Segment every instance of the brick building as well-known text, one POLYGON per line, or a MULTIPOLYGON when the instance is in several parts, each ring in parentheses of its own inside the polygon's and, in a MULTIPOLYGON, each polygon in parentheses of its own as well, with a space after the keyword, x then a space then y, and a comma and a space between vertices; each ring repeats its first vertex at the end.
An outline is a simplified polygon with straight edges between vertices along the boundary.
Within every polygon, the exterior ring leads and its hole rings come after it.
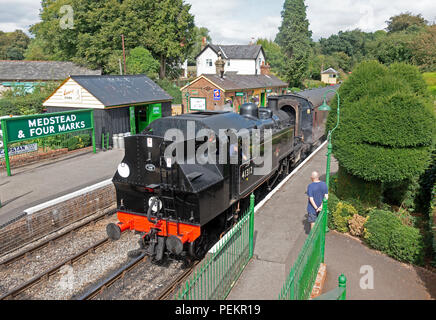
POLYGON ((184 113, 199 111, 217 111, 232 108, 234 112, 238 112, 241 104, 248 102, 253 102, 261 106, 266 106, 268 96, 281 94, 285 92, 287 84, 269 73, 269 65, 261 65, 261 75, 243 75, 232 72, 220 73, 217 66, 217 74, 203 74, 182 88, 182 107, 184 113))

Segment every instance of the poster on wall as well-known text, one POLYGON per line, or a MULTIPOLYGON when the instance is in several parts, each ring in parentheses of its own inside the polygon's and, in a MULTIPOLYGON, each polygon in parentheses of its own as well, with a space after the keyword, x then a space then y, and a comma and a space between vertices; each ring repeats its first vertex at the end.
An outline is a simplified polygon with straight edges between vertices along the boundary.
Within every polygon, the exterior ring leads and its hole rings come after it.
POLYGON ((67 87, 63 89, 63 97, 64 101, 79 103, 83 102, 82 101, 82 94, 80 86, 79 88, 77 88, 67 87))
POLYGON ((190 109, 193 110, 205 111, 206 109, 206 98, 192 98, 191 96, 190 101, 190 109))
POLYGON ((220 89, 214 89, 213 92, 214 98, 212 98, 216 101, 220 101, 221 99, 221 93, 220 89))

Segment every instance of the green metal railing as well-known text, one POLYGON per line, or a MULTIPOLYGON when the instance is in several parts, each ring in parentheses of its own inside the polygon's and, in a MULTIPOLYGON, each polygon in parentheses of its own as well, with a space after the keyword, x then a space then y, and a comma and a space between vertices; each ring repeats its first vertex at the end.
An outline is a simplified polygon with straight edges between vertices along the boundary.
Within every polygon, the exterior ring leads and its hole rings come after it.
POLYGON ((183 285, 175 296, 175 300, 221 300, 225 299, 234 285, 247 264, 253 255, 254 206, 254 195, 250 196, 250 208, 243 216, 240 220, 217 244, 211 251, 212 251, 196 269, 190 279, 183 285))
POLYGON ((314 226, 310 232, 289 274, 279 296, 279 300, 305 300, 309 299, 313 288, 320 264, 324 262, 325 238, 327 223, 327 200, 324 198, 323 209, 319 215, 314 226))
MULTIPOLYGON (((92 145, 92 130, 90 129, 85 130, 60 134, 40 138, 32 139, 20 142, 11 143, 7 146, 9 150, 23 150, 13 154, 9 154, 9 160, 12 168, 17 159, 29 157, 30 154, 40 153, 44 153, 55 150, 62 149, 67 149, 70 151, 87 147, 92 145)), ((0 170, 6 169, 5 159, 4 155, 0 157, 0 170)))
POLYGON ((341 274, 338 279, 338 287, 332 290, 313 299, 314 300, 346 300, 346 277, 342 274, 341 274))

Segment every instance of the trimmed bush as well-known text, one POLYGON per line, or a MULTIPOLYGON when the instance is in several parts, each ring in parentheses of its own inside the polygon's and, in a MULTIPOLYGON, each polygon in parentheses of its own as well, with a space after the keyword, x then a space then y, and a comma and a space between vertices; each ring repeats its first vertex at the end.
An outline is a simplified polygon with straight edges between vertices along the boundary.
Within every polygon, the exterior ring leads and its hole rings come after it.
MULTIPOLYGON (((360 64, 343 84, 339 90, 341 98, 341 119, 339 128, 333 133, 333 152, 340 164, 350 174, 366 181, 383 182, 393 182, 412 178, 420 175, 428 167, 434 127, 434 113, 425 87, 425 83, 417 68, 403 63, 394 64, 388 68, 375 61, 368 61, 360 64)), ((329 115, 327 123, 327 130, 332 129, 336 120, 336 104, 334 100, 331 104, 333 110, 329 115)), ((338 187, 338 196, 341 197, 340 192, 338 187)))
POLYGON ((423 238, 418 229, 411 226, 403 225, 400 218, 395 213, 381 210, 373 210, 370 214, 365 226, 364 233, 364 237, 369 246, 375 249, 379 250, 400 261, 416 264, 422 264, 424 260, 425 248, 423 238))
POLYGON ((403 225, 395 228, 392 232, 390 242, 389 255, 396 259, 400 261, 416 264, 422 264, 424 260, 424 246, 422 237, 418 229, 408 226, 403 225))
POLYGON ((355 208, 351 205, 344 202, 340 201, 337 205, 335 210, 332 215, 333 220, 333 224, 336 230, 343 233, 348 232, 348 222, 353 216, 357 214, 357 212, 355 208))
POLYGON ((369 246, 373 248, 384 252, 388 254, 390 253, 390 242, 393 230, 402 226, 400 218, 396 216, 393 212, 381 210, 374 210, 369 214, 368 219, 365 225, 364 237, 369 246))
POLYGON ((68 139, 64 142, 64 146, 68 148, 69 152, 70 151, 83 148, 89 146, 91 143, 91 139, 90 135, 86 134, 82 134, 80 135, 74 136, 68 139))
POLYGON ((333 220, 333 213, 336 209, 337 205, 339 202, 339 200, 335 194, 330 191, 329 193, 328 202, 328 228, 331 229, 335 229, 335 226, 333 220))
POLYGON ((362 179, 347 172, 347 171, 343 166, 339 166, 338 174, 338 178, 336 184, 336 193, 339 198, 348 201, 354 201, 359 202, 363 205, 368 206, 377 206, 379 205, 382 193, 382 187, 381 183, 377 182, 369 182, 362 179))

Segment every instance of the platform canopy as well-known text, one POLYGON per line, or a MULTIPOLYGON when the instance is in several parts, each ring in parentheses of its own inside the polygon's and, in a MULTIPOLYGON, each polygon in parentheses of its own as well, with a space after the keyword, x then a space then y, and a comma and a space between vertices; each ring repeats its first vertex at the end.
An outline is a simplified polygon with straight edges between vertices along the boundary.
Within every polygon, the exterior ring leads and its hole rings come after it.
POLYGON ((89 76, 70 76, 53 92, 51 96, 44 101, 43 106, 50 107, 94 108, 99 109, 165 102, 174 100, 171 96, 145 75, 111 75, 95 76, 91 75, 89 76))

